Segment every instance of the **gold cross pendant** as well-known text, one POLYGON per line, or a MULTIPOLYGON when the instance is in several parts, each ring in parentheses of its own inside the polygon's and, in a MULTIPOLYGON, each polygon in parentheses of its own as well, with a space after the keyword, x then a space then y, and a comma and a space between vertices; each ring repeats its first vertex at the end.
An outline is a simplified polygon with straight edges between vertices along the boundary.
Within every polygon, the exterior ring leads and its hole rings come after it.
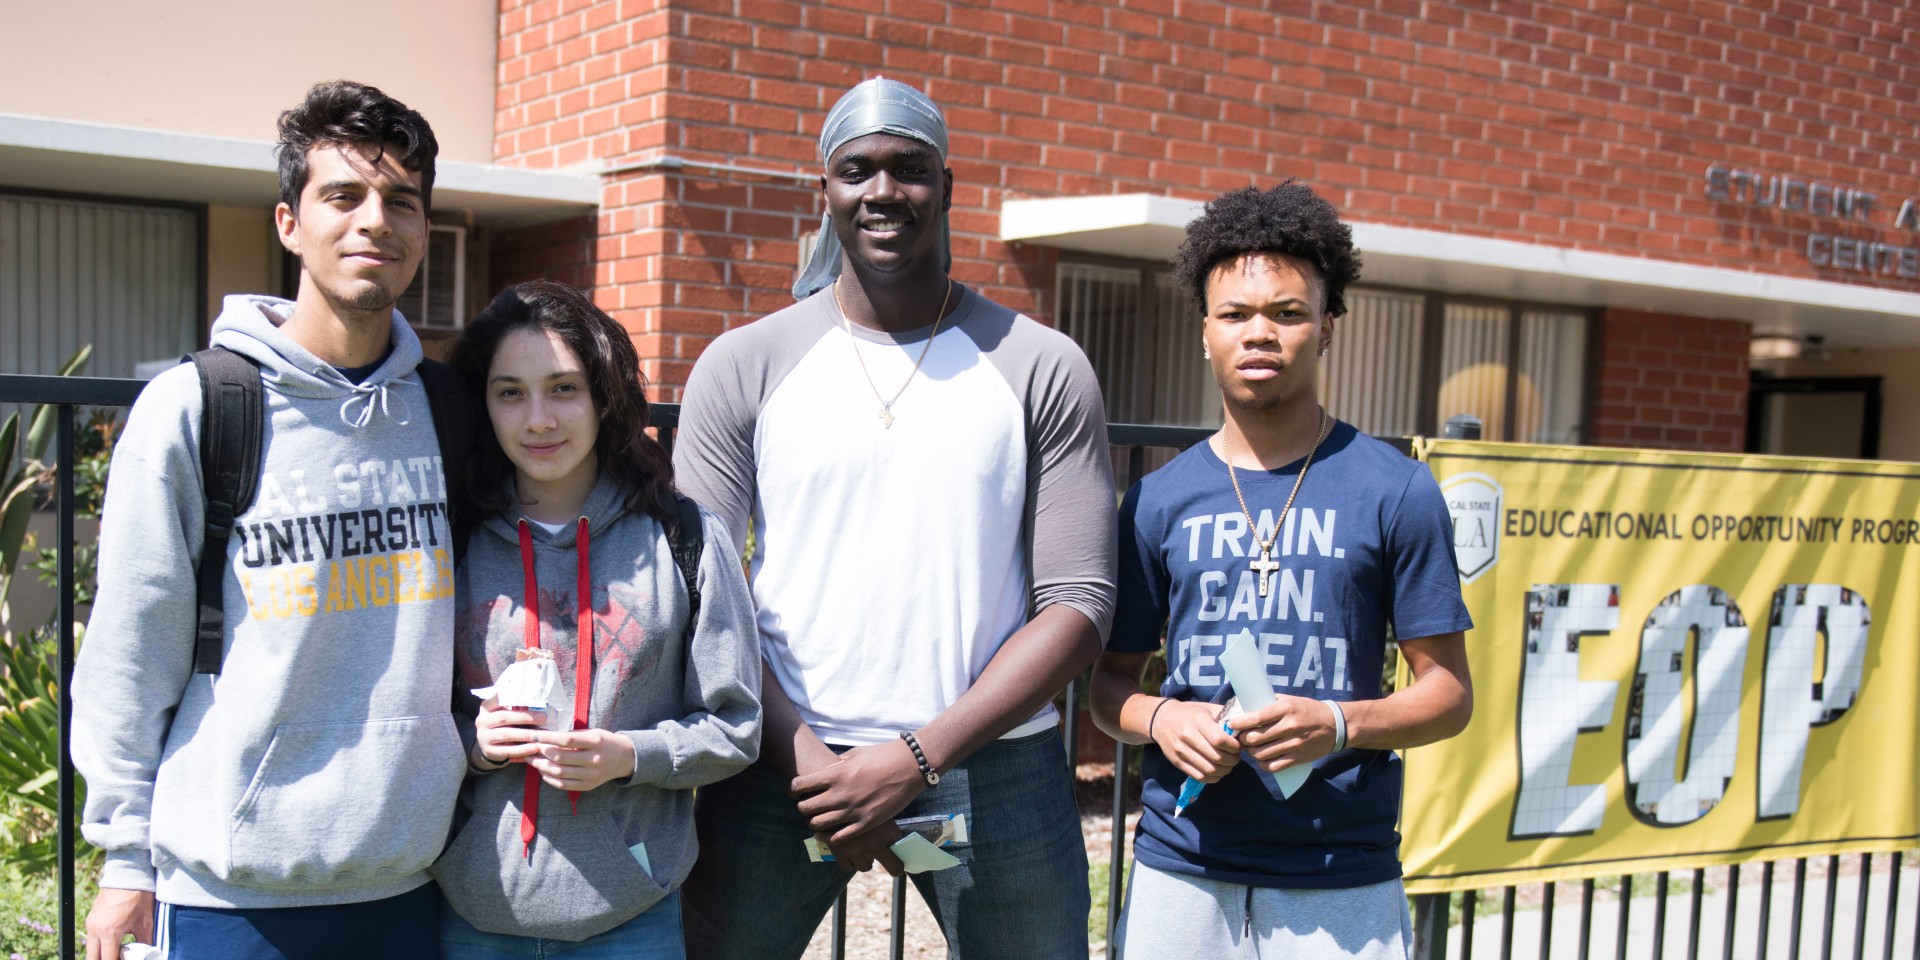
POLYGON ((1259 577, 1259 596, 1266 597, 1269 591, 1270 578, 1280 567, 1279 563, 1270 559, 1271 546, 1262 546, 1261 551, 1261 557, 1259 561, 1248 560, 1249 566, 1259 577))
POLYGON ((888 408, 884 407, 879 411, 878 416, 883 422, 883 429, 889 429, 895 419, 888 408))

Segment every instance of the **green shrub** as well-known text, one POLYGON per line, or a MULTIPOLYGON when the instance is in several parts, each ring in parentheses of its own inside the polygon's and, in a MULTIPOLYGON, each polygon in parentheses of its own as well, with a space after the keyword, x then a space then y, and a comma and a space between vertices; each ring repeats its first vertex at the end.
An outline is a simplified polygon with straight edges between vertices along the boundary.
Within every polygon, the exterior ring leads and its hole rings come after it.
MULTIPOLYGON (((0 863, 32 872, 50 872, 57 862, 58 772, 60 760, 58 729, 58 685, 55 661, 55 630, 44 628, 10 638, 0 650, 0 724, 0 825, 0 863)), ((75 848, 80 864, 88 873, 99 852, 82 841, 75 848)), ((84 801, 84 782, 75 782, 76 810, 84 801)))
MULTIPOLYGON (((56 960, 58 953, 58 890, 52 870, 35 873, 8 870, 0 872, 0 956, 12 960, 56 960)), ((83 910, 97 891, 91 878, 91 871, 84 871, 75 898, 83 910)), ((76 936, 75 958, 84 958, 84 934, 76 936)))

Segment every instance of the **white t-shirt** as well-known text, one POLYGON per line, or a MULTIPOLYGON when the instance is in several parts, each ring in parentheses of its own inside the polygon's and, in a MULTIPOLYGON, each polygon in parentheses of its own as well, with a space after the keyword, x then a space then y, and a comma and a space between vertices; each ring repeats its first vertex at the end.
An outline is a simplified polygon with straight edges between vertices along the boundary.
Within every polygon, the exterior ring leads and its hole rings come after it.
MULTIPOLYGON (((751 575, 765 660, 807 723, 827 743, 862 746, 924 726, 964 694, 1006 640, 1040 608, 1065 602, 1106 633, 1112 610, 1114 498, 1101 397, 1091 367, 1069 338, 959 287, 960 303, 940 328, 917 375, 911 374, 932 327, 897 335, 843 325, 829 290, 715 340, 697 362, 687 386, 674 456, 679 488, 719 516, 740 545, 752 529, 751 575), (890 396, 905 383, 886 426, 879 396, 890 396)), ((1050 705, 1006 736, 1042 731, 1057 721, 1050 705)))

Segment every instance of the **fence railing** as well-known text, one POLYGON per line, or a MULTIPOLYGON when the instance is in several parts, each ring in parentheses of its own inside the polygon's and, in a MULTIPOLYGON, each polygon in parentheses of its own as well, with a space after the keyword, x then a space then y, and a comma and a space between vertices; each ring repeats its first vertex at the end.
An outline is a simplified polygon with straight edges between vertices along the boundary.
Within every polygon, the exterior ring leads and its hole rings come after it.
MULTIPOLYGON (((65 694, 72 676, 75 639, 74 480, 67 466, 74 461, 77 411, 83 407, 129 406, 146 383, 138 380, 0 375, 0 403, 43 404, 55 409, 57 572, 57 607, 60 747, 58 839, 60 957, 73 957, 76 938, 74 773, 69 759, 71 710, 65 694)), ((1475 942, 1481 891, 1413 897, 1416 959, 1423 960, 1488 956, 1475 942), (1449 935, 1456 906, 1461 916, 1458 951, 1450 951, 1449 935)), ((1723 890, 1719 956, 1725 959, 1768 956, 1777 862, 1759 863, 1761 895, 1744 910, 1740 904, 1742 867, 1730 867, 1723 890), (1742 917, 1756 924, 1742 941, 1742 917)), ((1125 814, 1132 747, 1117 743, 1114 750, 1105 957, 1117 958, 1115 927, 1124 898, 1125 814)), ((1146 471, 1149 448, 1185 448, 1212 433, 1204 428, 1114 424, 1109 439, 1116 451, 1117 483, 1123 490, 1146 471)), ((1910 906, 1901 901, 1902 853, 1892 853, 1878 928, 1882 960, 1893 960, 1903 930, 1913 959, 1920 960, 1920 898, 1910 906)), ((1847 955, 1865 960, 1870 925, 1869 893, 1875 857, 1860 857, 1847 955)), ((1839 901, 1840 857, 1827 857, 1819 957, 1835 958, 1836 933, 1843 928, 1839 901)), ((1801 957, 1809 860, 1793 859, 1788 935, 1782 952, 1791 960, 1801 957)), ((1517 942, 1518 888, 1510 886, 1484 892, 1501 897, 1498 958, 1522 956, 1529 945, 1517 942)), ((1690 871, 1685 958, 1701 958, 1706 871, 1690 871)), ((1666 946, 1672 873, 1655 874, 1653 933, 1645 947, 1652 960, 1662 960, 1666 946)), ((1619 877, 1612 955, 1621 960, 1629 956, 1633 876, 1619 877)), ((1589 960, 1598 883, 1591 879, 1579 882, 1577 957, 1589 960)), ((1553 950, 1555 884, 1543 887, 1534 954, 1545 960, 1553 950)), ((904 954, 906 883, 893 880, 889 956, 897 960, 904 954)), ((1065 690, 1064 735, 1070 765, 1079 741, 1079 713, 1084 692, 1077 680, 1065 690)), ((844 893, 831 914, 832 957, 845 957, 848 901, 844 893)), ((676 405, 654 404, 651 419, 670 448, 680 412, 676 405)))

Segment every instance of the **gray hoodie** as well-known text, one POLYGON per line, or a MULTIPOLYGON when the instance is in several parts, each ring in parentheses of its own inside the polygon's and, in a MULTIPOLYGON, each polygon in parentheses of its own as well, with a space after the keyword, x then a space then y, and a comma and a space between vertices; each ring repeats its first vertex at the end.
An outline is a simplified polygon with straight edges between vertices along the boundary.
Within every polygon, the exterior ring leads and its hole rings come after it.
MULTIPOLYGON (((688 640, 689 600, 664 529, 654 518, 626 509, 620 487, 603 475, 585 503, 595 658, 587 726, 629 736, 636 750, 636 772, 579 795, 576 808, 565 792, 540 783, 535 838, 523 845, 521 810, 527 769, 519 764, 471 778, 462 794, 463 825, 433 871, 450 907, 481 931, 577 942, 628 922, 682 884, 695 859, 692 789, 744 770, 757 756, 761 724, 759 644, 752 603, 736 551, 716 518, 702 510, 705 541, 697 582, 703 595, 697 625, 688 640), (632 847, 644 843, 648 863, 644 868, 632 847)), ((461 609, 457 631, 458 709, 470 715, 479 705, 468 690, 490 686, 524 644, 527 605, 518 508, 489 517, 473 534, 459 577, 461 609)), ((529 523, 542 647, 554 653, 556 670, 571 703, 576 669, 578 540, 575 524, 554 534, 529 523)))
POLYGON ((222 674, 193 675, 197 562, 203 538, 204 505, 199 453, 201 398, 195 370, 186 364, 161 374, 141 393, 115 450, 104 507, 98 592, 74 679, 74 763, 88 783, 83 835, 107 853, 102 887, 155 889, 163 902, 193 906, 259 908, 362 902, 401 894, 427 881, 425 869, 444 845, 465 763, 449 704, 452 669, 453 583, 445 484, 426 395, 415 374, 421 344, 397 312, 393 315, 392 354, 358 387, 277 329, 293 304, 265 297, 228 297, 212 341, 254 359, 262 369, 267 407, 259 494, 228 542, 222 674))

